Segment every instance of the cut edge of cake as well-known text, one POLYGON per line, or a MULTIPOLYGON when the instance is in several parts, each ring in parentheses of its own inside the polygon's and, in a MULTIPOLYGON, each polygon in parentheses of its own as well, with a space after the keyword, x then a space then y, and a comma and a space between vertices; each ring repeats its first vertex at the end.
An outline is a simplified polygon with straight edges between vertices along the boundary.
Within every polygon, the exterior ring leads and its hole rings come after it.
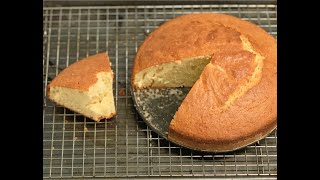
POLYGON ((134 82, 133 84, 136 89, 153 88, 160 88, 164 87, 168 88, 175 87, 191 87, 196 81, 199 77, 205 66, 210 62, 211 56, 207 55, 208 56, 203 56, 193 57, 175 61, 154 66, 144 69, 136 74, 133 80, 134 82))

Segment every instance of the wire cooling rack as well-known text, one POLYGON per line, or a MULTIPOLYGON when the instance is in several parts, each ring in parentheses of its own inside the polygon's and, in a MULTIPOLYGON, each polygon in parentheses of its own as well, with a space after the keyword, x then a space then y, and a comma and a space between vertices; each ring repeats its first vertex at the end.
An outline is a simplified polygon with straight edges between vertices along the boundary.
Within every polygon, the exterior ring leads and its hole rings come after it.
POLYGON ((134 108, 130 88, 131 69, 134 57, 139 46, 150 32, 164 22, 178 15, 203 12, 220 12, 243 18, 256 24, 263 28, 275 37, 277 36, 277 20, 276 5, 261 4, 257 5, 248 4, 240 5, 221 5, 138 6, 83 7, 44 7, 43 12, 43 89, 44 93, 43 112, 43 178, 110 177, 146 177, 175 176, 184 177, 195 176, 210 177, 277 178, 277 135, 276 131, 264 139, 239 151, 223 154, 217 154, 203 153, 186 149, 166 141, 150 130, 140 118, 134 108), (108 121, 94 122, 80 115, 55 104, 46 98, 46 89, 49 82, 62 70, 79 59, 95 54, 100 52, 108 52, 115 75, 114 82, 114 92, 117 112, 117 116, 108 121))

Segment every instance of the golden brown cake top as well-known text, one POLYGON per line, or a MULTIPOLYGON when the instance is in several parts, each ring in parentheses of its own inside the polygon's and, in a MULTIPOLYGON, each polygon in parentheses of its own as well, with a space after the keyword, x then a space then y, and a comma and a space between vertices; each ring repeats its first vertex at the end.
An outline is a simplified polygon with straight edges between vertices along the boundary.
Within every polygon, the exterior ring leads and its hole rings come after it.
POLYGON ((59 73, 59 75, 55 77, 52 81, 49 86, 49 88, 55 86, 63 87, 82 90, 87 92, 92 85, 97 82, 97 78, 96 74, 100 72, 112 72, 108 55, 105 53, 100 53, 86 58, 78 61, 79 62, 74 63, 59 73))
POLYGON ((176 18, 165 23, 149 35, 139 49, 136 56, 133 69, 133 75, 142 70, 149 67, 160 64, 197 56, 211 55, 216 51, 223 49, 233 49, 241 45, 241 41, 240 36, 243 35, 249 39, 250 41, 253 40, 252 45, 262 53, 269 53, 271 47, 268 47, 268 43, 275 43, 275 41, 270 35, 260 28, 253 24, 235 17, 223 14, 207 13, 195 14, 183 15, 176 18), (268 38, 268 42, 264 41, 268 38))
MULTIPOLYGON (((199 79, 192 88, 181 105, 169 127, 169 139, 190 147, 201 149, 213 150, 218 147, 221 150, 231 148, 236 148, 235 143, 239 146, 245 145, 243 142, 249 143, 247 139, 257 140, 273 130, 276 126, 277 110, 277 53, 276 40, 258 27, 242 21, 234 22, 233 28, 240 32, 240 44, 235 43, 231 46, 226 45, 222 45, 214 51, 211 62, 206 66, 199 79)), ((230 26, 232 20, 226 22, 230 26)))

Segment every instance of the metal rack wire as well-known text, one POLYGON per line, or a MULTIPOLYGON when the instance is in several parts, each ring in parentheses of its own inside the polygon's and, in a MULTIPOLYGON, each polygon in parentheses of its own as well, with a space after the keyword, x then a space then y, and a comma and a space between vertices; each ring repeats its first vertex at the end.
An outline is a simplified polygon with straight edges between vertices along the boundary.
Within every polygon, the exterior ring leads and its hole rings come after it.
POLYGON ((277 33, 277 22, 276 5, 252 5, 248 4, 242 5, 219 5, 143 6, 80 7, 44 7, 43 12, 43 89, 44 93, 43 116, 43 168, 44 178, 99 177, 123 177, 174 176, 187 177, 191 176, 216 177, 277 177, 277 135, 276 131, 261 141, 242 150, 225 154, 214 154, 197 152, 182 148, 166 141, 150 130, 139 117, 134 109, 130 89, 130 80, 132 63, 138 48, 148 34, 162 23, 174 17, 182 14, 204 12, 219 12, 236 16, 257 24, 276 37, 277 33), (114 92, 117 110, 118 114, 113 119, 97 123, 53 103, 46 96, 46 89, 49 82, 62 70, 77 60, 98 53, 107 51, 110 57, 115 75, 114 84, 114 92))

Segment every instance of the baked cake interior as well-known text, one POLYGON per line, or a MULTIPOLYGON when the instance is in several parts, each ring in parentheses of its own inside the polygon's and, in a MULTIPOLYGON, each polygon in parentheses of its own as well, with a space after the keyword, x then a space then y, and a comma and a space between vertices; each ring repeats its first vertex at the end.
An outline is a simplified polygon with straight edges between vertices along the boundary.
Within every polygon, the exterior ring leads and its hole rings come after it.
POLYGON ((196 81, 199 77, 205 66, 210 62, 211 56, 198 56, 200 57, 195 57, 181 60, 177 61, 154 66, 145 69, 138 73, 135 78, 136 84, 140 87, 144 88, 149 87, 147 88, 166 87, 191 87, 196 81))

